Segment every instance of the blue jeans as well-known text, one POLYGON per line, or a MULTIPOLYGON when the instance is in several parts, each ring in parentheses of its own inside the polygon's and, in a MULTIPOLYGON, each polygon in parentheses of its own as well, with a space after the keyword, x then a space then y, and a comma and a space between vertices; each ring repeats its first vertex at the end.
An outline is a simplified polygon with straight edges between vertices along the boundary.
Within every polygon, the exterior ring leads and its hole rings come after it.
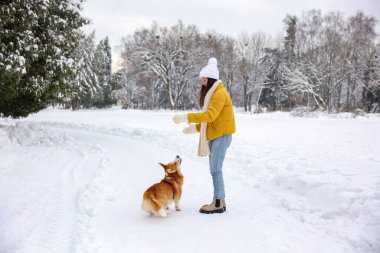
POLYGON ((227 149, 230 145, 232 140, 232 134, 228 135, 225 135, 215 139, 208 141, 208 143, 211 153, 209 156, 210 171, 212 176, 214 191, 214 199, 224 199, 225 195, 223 175, 222 169, 223 163, 227 149))

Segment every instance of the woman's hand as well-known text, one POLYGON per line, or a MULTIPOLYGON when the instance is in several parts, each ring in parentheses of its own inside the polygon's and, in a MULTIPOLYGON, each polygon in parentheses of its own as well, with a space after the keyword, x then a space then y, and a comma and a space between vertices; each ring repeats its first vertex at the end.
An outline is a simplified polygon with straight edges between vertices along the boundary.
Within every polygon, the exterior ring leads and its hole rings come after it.
POLYGON ((175 124, 178 124, 182 122, 188 122, 188 118, 187 114, 176 114, 172 117, 172 121, 173 120, 175 124))
POLYGON ((197 125, 192 124, 190 125, 189 126, 184 128, 183 131, 184 134, 193 134, 198 132, 196 126, 197 125))

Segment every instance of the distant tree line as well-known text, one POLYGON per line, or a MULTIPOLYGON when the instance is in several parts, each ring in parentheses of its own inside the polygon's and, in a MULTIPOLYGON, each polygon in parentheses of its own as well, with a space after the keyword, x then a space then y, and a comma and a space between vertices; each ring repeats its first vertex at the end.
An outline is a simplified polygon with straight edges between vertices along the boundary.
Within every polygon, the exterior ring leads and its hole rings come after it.
POLYGON ((244 107, 246 111, 266 109, 271 110, 290 110, 296 107, 304 106, 314 109, 321 109, 331 111, 352 111, 359 108, 369 112, 379 111, 380 97, 380 47, 378 37, 375 31, 377 20, 360 12, 353 16, 346 18, 340 12, 330 12, 323 15, 321 11, 311 10, 298 17, 288 15, 284 20, 284 35, 274 38, 265 33, 241 34, 237 39, 214 32, 201 33, 195 25, 186 26, 180 21, 172 27, 163 27, 154 22, 151 27, 137 30, 131 35, 124 37, 122 41, 122 53, 123 67, 114 74, 115 87, 121 87, 112 93, 123 102, 125 107, 132 108, 153 109, 157 108, 186 109, 197 108, 199 86, 198 75, 201 68, 206 64, 209 57, 217 57, 221 78, 232 96, 235 106, 244 107))

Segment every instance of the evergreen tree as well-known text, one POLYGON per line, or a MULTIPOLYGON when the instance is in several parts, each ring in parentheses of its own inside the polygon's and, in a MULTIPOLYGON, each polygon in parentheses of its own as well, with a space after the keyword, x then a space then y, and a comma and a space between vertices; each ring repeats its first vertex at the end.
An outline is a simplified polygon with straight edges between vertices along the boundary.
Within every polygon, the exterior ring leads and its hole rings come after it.
POLYGON ((111 54, 111 50, 107 36, 105 39, 100 41, 96 48, 95 52, 94 65, 94 71, 98 77, 99 84, 101 89, 94 98, 93 105, 100 108, 105 107, 110 105, 114 102, 111 96, 111 76, 112 78, 111 69, 112 61, 111 54))
POLYGON ((75 73, 73 57, 80 35, 78 29, 88 22, 80 16, 83 0, 26 0, 20 1, 2 0, 0 4, 0 117, 25 117, 30 113, 39 111, 58 97, 58 90, 64 90, 64 88, 75 73))
POLYGON ((111 87, 112 91, 118 90, 123 88, 125 86, 126 80, 126 72, 125 68, 123 68, 112 74, 111 83, 111 87))
POLYGON ((111 95, 112 89, 111 85, 112 73, 111 74, 112 66, 112 59, 111 48, 110 46, 108 37, 107 36, 104 40, 103 48, 104 52, 105 70, 105 81, 103 89, 104 91, 104 106, 108 106, 113 104, 113 101, 111 95))
POLYGON ((92 32, 89 36, 83 35, 78 47, 76 51, 76 62, 78 66, 78 71, 76 77, 70 85, 69 90, 71 91, 67 95, 71 103, 72 109, 78 109, 80 105, 86 108, 92 107, 92 101, 94 97, 97 93, 101 91, 101 88, 99 84, 98 77, 94 70, 95 46, 95 32, 92 32))
POLYGON ((380 107, 380 47, 378 44, 377 48, 374 48, 370 55, 364 76, 364 83, 362 95, 364 109, 368 112, 373 112, 377 110, 380 110, 379 105, 380 107))
POLYGON ((286 19, 283 22, 285 23, 286 29, 286 35, 284 39, 284 54, 286 61, 287 59, 288 64, 290 64, 294 63, 295 59, 295 54, 296 34, 297 18, 298 17, 294 16, 287 15, 286 19))
POLYGON ((258 102, 260 106, 269 108, 267 109, 271 111, 281 109, 285 105, 284 102, 286 102, 287 96, 283 88, 285 81, 283 75, 283 65, 285 64, 283 60, 283 53, 277 49, 266 49, 266 56, 262 60, 262 64, 266 65, 267 75, 265 80, 265 84, 258 102))

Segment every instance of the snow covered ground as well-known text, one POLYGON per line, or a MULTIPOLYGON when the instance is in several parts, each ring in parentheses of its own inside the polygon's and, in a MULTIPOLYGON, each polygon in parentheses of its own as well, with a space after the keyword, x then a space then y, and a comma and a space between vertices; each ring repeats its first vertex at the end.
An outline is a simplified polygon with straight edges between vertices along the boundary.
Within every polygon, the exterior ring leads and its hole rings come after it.
POLYGON ((226 157, 224 168, 227 199, 227 213, 208 215, 198 213, 198 208, 212 199, 212 182, 208 170, 208 159, 196 157, 198 135, 182 135, 182 126, 172 124, 170 111, 138 111, 114 109, 105 110, 73 111, 48 109, 21 120, 0 119, 0 253, 31 252, 106 252, 258 252, 262 253, 285 252, 293 253, 328 252, 340 253, 380 252, 380 115, 353 118, 349 115, 330 116, 321 114, 314 118, 293 118, 289 113, 272 113, 257 115, 236 113, 237 131, 226 157), (183 159, 182 169, 185 179, 180 213, 173 210, 167 218, 149 216, 140 209, 142 194, 150 185, 163 179, 163 171, 158 162, 171 162, 178 153, 183 159))

